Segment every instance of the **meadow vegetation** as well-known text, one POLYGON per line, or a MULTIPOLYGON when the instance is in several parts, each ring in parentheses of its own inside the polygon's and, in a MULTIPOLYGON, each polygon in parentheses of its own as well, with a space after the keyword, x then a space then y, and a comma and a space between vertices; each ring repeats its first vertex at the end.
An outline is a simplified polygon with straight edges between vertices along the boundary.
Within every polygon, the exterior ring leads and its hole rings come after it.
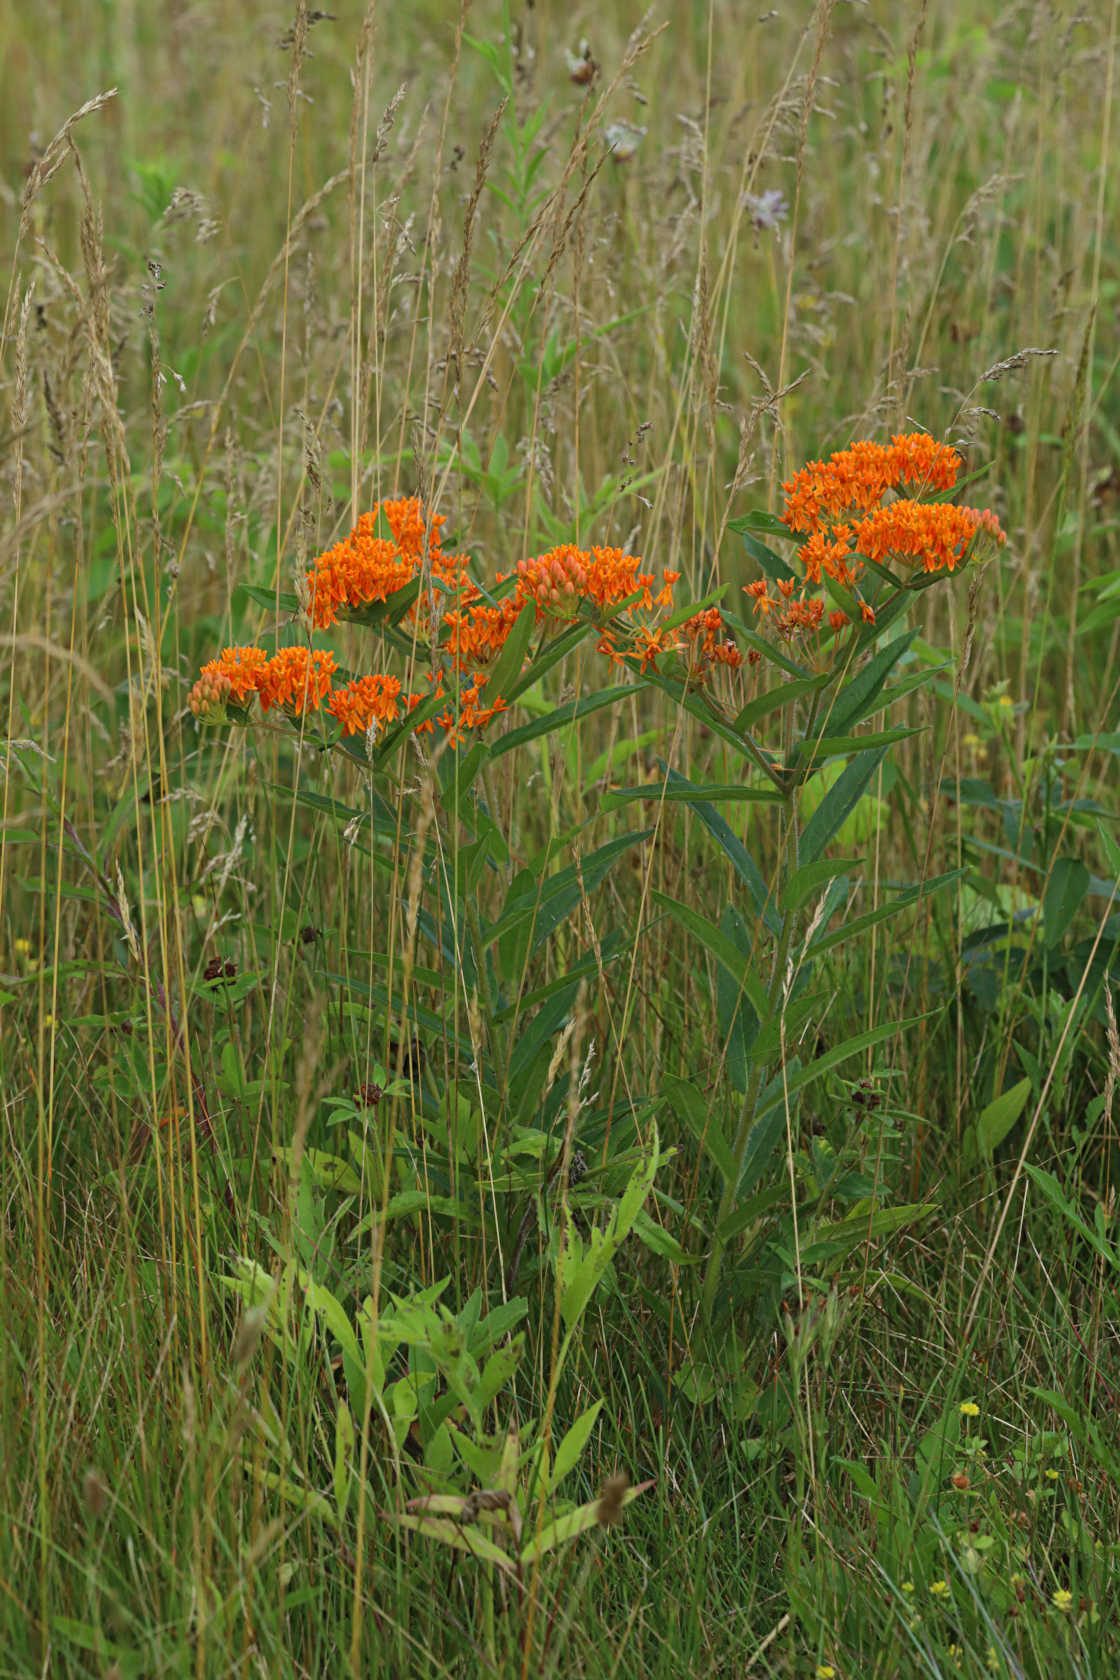
POLYGON ((1117 1218, 1120 387, 1115 0, 1089 6, 671 1, 650 10, 489 1, 349 10, 0 4, 0 189, 3 193, 0 935, 0 1464, 0 1676, 981 1676, 1113 1676, 1120 1667, 1120 1229, 1117 1218))

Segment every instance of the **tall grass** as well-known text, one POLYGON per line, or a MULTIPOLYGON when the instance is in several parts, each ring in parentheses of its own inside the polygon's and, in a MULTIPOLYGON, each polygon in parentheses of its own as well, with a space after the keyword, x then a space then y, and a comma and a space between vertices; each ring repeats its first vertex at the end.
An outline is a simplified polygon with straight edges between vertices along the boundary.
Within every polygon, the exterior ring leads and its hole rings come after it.
MULTIPOLYGON (((0 7, 7 282, 2 326, 4 783, 0 828, 0 1110, 3 1120, 0 1673, 1111 1675, 1117 1665, 1116 1021, 1117 506, 1115 8, 800 5, 770 14, 712 0, 650 12, 421 3, 403 11, 0 7), (620 547, 743 621, 760 550, 743 516, 780 510, 783 481, 853 439, 921 430, 956 444, 1010 539, 998 558, 917 598, 892 719, 906 724, 829 853, 861 857, 850 895, 809 902, 806 920, 914 903, 820 961, 818 1009, 793 1035, 784 1002, 774 1078, 862 1041, 781 1115, 729 1234, 713 1236, 725 1182, 716 1136, 733 1136, 752 1086, 732 965, 774 965, 775 934, 746 889, 737 843, 769 884, 785 879, 787 831, 765 804, 690 805, 670 791, 745 780, 728 737, 662 689, 604 669, 589 640, 527 690, 503 730, 554 721, 466 781, 465 757, 414 736, 375 776, 366 750, 322 751, 314 720, 200 728, 186 697, 220 647, 299 640, 285 595, 374 503, 419 494, 483 582, 556 545, 620 547), (617 683, 633 692, 556 728, 554 709, 617 683), (512 1573, 480 1543, 509 1546, 515 1504, 525 1559, 512 1573), (588 1514, 567 1545, 543 1546, 564 1509, 588 1514)), ((317 637, 350 672, 397 666, 418 687, 430 648, 383 622, 317 637)), ((805 817, 828 800, 837 765, 805 786, 805 817)), ((732 715, 757 692, 746 670, 722 692, 732 715)))

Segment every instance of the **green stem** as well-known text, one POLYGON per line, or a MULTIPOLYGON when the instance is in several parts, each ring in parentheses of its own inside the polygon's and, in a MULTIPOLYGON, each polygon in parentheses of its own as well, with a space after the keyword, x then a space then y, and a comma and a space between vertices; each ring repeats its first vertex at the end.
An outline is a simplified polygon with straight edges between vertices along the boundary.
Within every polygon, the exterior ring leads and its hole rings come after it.
POLYGON ((496 1012, 479 918, 472 893, 467 891, 460 896, 470 933, 475 959, 479 995, 486 1024, 502 1110, 504 1110, 507 1085, 508 1056, 504 1060, 497 1039, 496 1012))
MULTIPOLYGON (((724 1186, 715 1221, 716 1232, 734 1208, 749 1138, 753 1127, 760 1092, 766 1069, 760 1058, 752 1067, 732 1148, 732 1171, 724 1186)), ((791 909, 783 913, 767 1000, 770 1018, 780 1005, 797 912, 791 909)), ((716 1234, 705 1274, 702 1300, 704 1320, 710 1325, 715 1298, 723 1265, 726 1242, 716 1234)), ((790 810, 790 825, 794 816, 790 810)), ((760 1030, 766 1023, 759 1022, 760 1030)))

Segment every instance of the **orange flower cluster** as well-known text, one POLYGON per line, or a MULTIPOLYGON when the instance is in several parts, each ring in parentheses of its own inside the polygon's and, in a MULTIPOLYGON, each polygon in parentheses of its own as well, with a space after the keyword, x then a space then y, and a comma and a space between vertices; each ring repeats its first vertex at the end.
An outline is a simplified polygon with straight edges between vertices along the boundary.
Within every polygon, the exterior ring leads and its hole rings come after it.
MULTIPOLYGON (((438 653, 443 667, 432 673, 430 692, 404 693, 398 678, 382 674, 361 677, 333 690, 334 655, 301 647, 282 648, 271 659, 258 648, 229 648, 207 665, 191 693, 191 707, 201 717, 222 713, 228 701, 244 706, 257 694, 264 709, 283 705, 296 715, 324 704, 348 737, 400 719, 431 696, 448 699, 447 707, 418 727, 429 734, 437 724, 456 743, 467 729, 480 728, 507 705, 500 695, 482 704, 487 668, 495 662, 523 608, 532 601, 537 622, 548 630, 578 621, 584 602, 600 622, 600 650, 617 662, 634 655, 645 670, 662 654, 683 644, 649 617, 670 606, 679 573, 664 571, 660 588, 639 559, 618 549, 596 548, 584 552, 568 544, 517 565, 511 592, 494 605, 468 576, 466 555, 444 556, 441 543, 442 517, 429 514, 418 497, 383 502, 360 518, 348 537, 319 556, 301 581, 301 597, 309 626, 326 630, 344 616, 390 598, 422 575, 435 580, 449 600, 438 621, 438 653), (631 602, 626 615, 617 612, 624 601, 631 602)), ((698 681, 715 665, 737 666, 742 661, 732 643, 715 639, 722 625, 718 612, 691 621, 681 631, 698 681)), ((432 630, 427 590, 412 603, 409 615, 420 630, 432 630)))
POLYGON ((386 675, 373 675, 360 678, 333 692, 329 701, 329 710, 342 725, 345 735, 364 734, 374 721, 379 725, 395 721, 399 713, 401 686, 399 679, 386 675))
MULTIPOLYGON (((902 486, 943 493, 955 487, 964 462, 955 450, 923 433, 896 435, 888 446, 862 440, 822 461, 811 462, 783 486, 785 497, 782 519, 790 530, 807 537, 798 554, 807 585, 818 588, 824 577, 855 593, 865 560, 902 563, 929 573, 956 569, 981 530, 998 545, 1006 541, 997 518, 989 511, 928 502, 898 494, 902 486)), ((773 621, 776 632, 787 637, 819 629, 824 617, 823 602, 793 598, 794 582, 779 587, 789 604, 773 621)), ((779 606, 763 581, 747 586, 756 613, 768 614, 779 606)), ((842 612, 829 613, 829 625, 838 632, 849 622, 842 612)), ((874 624, 874 609, 860 599, 862 620, 874 624)))
POLYGON ((308 709, 318 710, 320 703, 331 692, 331 678, 337 665, 332 653, 322 650, 310 650, 302 646, 291 646, 279 650, 267 663, 256 689, 263 709, 287 706, 298 715, 308 709))
MULTIPOLYGON (((470 685, 459 690, 454 707, 445 710, 418 726, 419 733, 432 733, 434 724, 438 724, 445 732, 452 747, 457 746, 469 730, 480 729, 501 711, 508 709, 504 700, 499 695, 490 706, 479 705, 481 690, 489 679, 485 673, 476 673, 470 685)), ((437 681, 432 692, 442 697, 446 694, 443 684, 437 681)), ((409 698, 409 706, 412 710, 423 696, 416 695, 409 698)))
POLYGON ((620 647, 615 624, 603 625, 598 650, 617 662, 628 652, 637 652, 645 669, 659 654, 676 643, 651 626, 634 623, 636 615, 672 607, 672 588, 679 579, 679 572, 664 571, 661 588, 654 595, 655 574, 641 570, 642 560, 619 549, 594 547, 589 551, 578 550, 572 545, 563 545, 541 556, 520 562, 516 568, 517 588, 513 598, 517 611, 529 599, 535 603, 538 623, 551 621, 555 626, 576 621, 581 600, 588 602, 598 613, 608 614, 633 597, 626 629, 632 645, 620 647))
POLYGON ((241 704, 255 692, 268 662, 268 655, 255 646, 225 648, 218 661, 212 661, 203 668, 202 675, 223 679, 228 685, 228 696, 236 703, 241 704))
POLYGON ((305 577, 303 590, 308 616, 315 629, 332 627, 341 612, 354 612, 373 603, 384 601, 417 578, 427 554, 433 576, 454 590, 477 596, 477 589, 466 576, 466 556, 443 556, 439 529, 445 522, 445 516, 427 515, 418 497, 386 501, 361 516, 347 538, 320 555, 305 577), (392 539, 376 535, 379 510, 390 528, 392 539))
POLYGON ((517 597, 507 597, 495 607, 480 600, 460 611, 453 610, 445 613, 442 623, 444 638, 442 645, 453 665, 460 670, 483 667, 493 662, 501 651, 523 604, 517 597))
POLYGON ((997 519, 989 510, 900 500, 876 509, 865 519, 856 523, 852 531, 860 553, 873 560, 905 559, 916 566, 919 561, 926 572, 953 571, 979 530, 984 528, 999 545, 1006 541, 997 519))
POLYGON ((322 650, 311 651, 301 645, 281 648, 271 659, 263 650, 253 647, 234 647, 223 650, 218 659, 205 665, 189 696, 189 705, 196 716, 205 717, 223 709, 228 701, 245 706, 255 693, 259 698, 263 709, 287 706, 297 715, 307 710, 318 710, 321 702, 331 692, 331 678, 336 667, 333 654, 322 650))
POLYGON ((188 704, 195 717, 204 720, 218 720, 225 715, 227 703, 232 699, 232 685, 228 676, 217 668, 217 662, 210 662, 193 686, 188 697, 188 704))
POLYGON ((727 628, 718 607, 713 607, 691 617, 679 627, 680 644, 689 684, 699 687, 706 681, 713 666, 721 665, 731 669, 740 669, 743 663, 743 654, 726 633, 727 628))
POLYGON ((946 491, 954 486, 963 463, 957 452, 922 433, 896 435, 888 447, 864 440, 832 455, 827 462, 812 461, 782 488, 785 494, 784 522, 795 532, 809 533, 823 529, 824 520, 835 520, 848 511, 866 512, 879 505, 884 494, 901 483, 916 484, 923 490, 946 491))

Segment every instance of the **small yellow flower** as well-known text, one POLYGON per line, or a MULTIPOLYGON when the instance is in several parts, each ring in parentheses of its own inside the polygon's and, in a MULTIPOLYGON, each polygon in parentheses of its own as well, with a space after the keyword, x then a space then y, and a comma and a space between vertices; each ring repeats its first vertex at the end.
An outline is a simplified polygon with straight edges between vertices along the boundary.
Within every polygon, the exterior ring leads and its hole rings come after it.
POLYGON ((1064 1612, 1070 1610, 1073 1604, 1073 1595, 1068 1589, 1058 1589, 1052 1594, 1051 1603, 1059 1610, 1064 1612))
POLYGON ((1045 1471, 1045 1475, 1048 1480, 1055 1481, 1059 1480, 1059 1473, 1056 1469, 1050 1468, 1045 1471))
POLYGON ((964 1401, 959 1408, 960 1415, 970 1418, 976 1417, 980 1415, 980 1408, 974 1401, 964 1401))
POLYGON ((30 955, 32 948, 30 939, 21 937, 14 940, 14 949, 17 955, 21 957, 26 957, 30 955))
POLYGON ((828 1664, 819 1664, 815 1671, 816 1680, 835 1680, 836 1671, 832 1665, 828 1664))
POLYGON ((901 1585, 902 1592, 913 1593, 915 1589, 913 1580, 906 1580, 901 1585))
POLYGON ((946 1580, 942 1579, 933 1582, 930 1588, 931 1594, 938 1597, 943 1597, 949 1594, 950 1590, 949 1584, 946 1580))
POLYGON ((989 1646, 986 1658, 987 1667, 991 1670, 996 1671, 1000 1665, 999 1658, 994 1647, 989 1646))

